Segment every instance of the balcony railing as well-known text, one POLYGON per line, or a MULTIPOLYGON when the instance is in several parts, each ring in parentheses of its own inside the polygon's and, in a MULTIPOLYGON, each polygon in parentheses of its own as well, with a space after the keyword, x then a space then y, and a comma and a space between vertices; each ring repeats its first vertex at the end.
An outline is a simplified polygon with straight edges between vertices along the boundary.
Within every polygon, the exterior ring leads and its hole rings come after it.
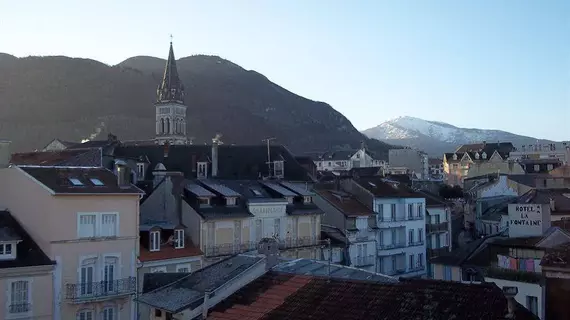
POLYGON ((410 272, 414 272, 424 270, 425 268, 425 266, 423 265, 414 265, 416 266, 409 267, 408 271, 410 272))
POLYGON ((66 299, 75 302, 81 302, 95 300, 100 300, 111 299, 116 297, 130 295, 136 293, 136 278, 134 277, 125 278, 111 281, 105 281, 85 283, 67 284, 66 287, 66 299))
POLYGON ((482 272, 485 277, 507 280, 514 281, 532 283, 540 283, 543 278, 541 273, 530 271, 515 270, 503 268, 496 266, 483 268, 482 272))
POLYGON ((420 220, 424 219, 424 216, 422 215, 412 215, 414 216, 409 216, 408 215, 407 220, 412 221, 416 220, 420 220))
POLYGON ((394 222, 409 221, 420 220, 424 219, 424 216, 423 215, 417 216, 413 215, 415 216, 379 216, 378 219, 379 222, 394 222))
POLYGON ((376 260, 376 256, 374 255, 369 255, 371 256, 356 257, 353 262, 353 265, 357 267, 370 266, 375 265, 376 260))
POLYGON ((424 241, 412 241, 414 242, 409 242, 408 246, 409 245, 411 247, 416 246, 420 246, 424 245, 424 241))
POLYGON ((449 252, 449 247, 443 247, 439 248, 434 248, 436 249, 428 248, 427 250, 427 254, 428 254, 430 258, 436 257, 447 253, 449 252))
MULTIPOLYGON (((207 257, 213 257, 237 254, 249 251, 256 250, 258 245, 258 241, 251 241, 237 244, 231 243, 208 246, 204 247, 204 255, 207 257)), ((319 237, 301 237, 297 238, 277 239, 280 250, 284 250, 294 248, 313 246, 321 244, 319 237)))
POLYGON ((30 303, 22 303, 18 304, 10 304, 9 307, 9 313, 11 314, 26 313, 30 311, 31 310, 31 306, 30 303))
POLYGON ((441 222, 443 223, 433 224, 427 224, 427 229, 429 234, 430 233, 444 232, 448 231, 448 222, 441 222))
POLYGON ((379 250, 387 250, 391 249, 402 248, 407 246, 406 242, 398 242, 400 243, 383 244, 379 244, 378 246, 379 250))

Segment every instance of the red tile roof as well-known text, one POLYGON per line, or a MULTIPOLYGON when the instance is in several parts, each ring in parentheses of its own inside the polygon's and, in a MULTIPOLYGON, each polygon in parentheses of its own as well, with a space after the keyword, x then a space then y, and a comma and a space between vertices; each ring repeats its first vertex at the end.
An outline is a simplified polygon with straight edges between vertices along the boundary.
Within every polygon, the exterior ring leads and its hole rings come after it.
POLYGON ((160 251, 155 251, 151 252, 146 248, 140 245, 140 250, 139 259, 141 262, 145 262, 170 259, 191 257, 203 255, 202 251, 198 248, 191 245, 187 242, 185 248, 177 249, 171 246, 161 246, 160 251))
MULTIPOLYGON (((236 292, 213 308, 208 320, 259 320, 288 319, 334 320, 380 319, 384 320, 451 319, 477 320, 484 319, 504 319, 507 314, 507 301, 501 289, 492 283, 480 284, 465 284, 454 282, 427 280, 404 280, 395 284, 383 284, 363 281, 330 279, 279 273, 271 271, 236 292)), ((534 315, 518 304, 515 314, 516 319, 537 319, 534 315)))
POLYGON ((351 195, 342 193, 335 193, 335 191, 325 190, 318 190, 317 193, 334 206, 340 211, 347 216, 368 216, 374 214, 373 210, 370 209, 355 199, 351 195))

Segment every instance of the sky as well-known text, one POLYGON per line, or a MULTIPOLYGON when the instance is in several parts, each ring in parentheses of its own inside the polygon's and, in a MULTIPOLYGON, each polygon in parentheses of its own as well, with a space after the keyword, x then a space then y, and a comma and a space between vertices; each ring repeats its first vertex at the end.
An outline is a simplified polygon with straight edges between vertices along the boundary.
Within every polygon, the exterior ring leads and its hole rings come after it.
POLYGON ((326 102, 346 116, 358 130, 363 130, 399 116, 410 116, 446 122, 460 127, 498 129, 540 138, 570 141, 570 1, 566 0, 386 0, 280 0, 174 0, 148 1, 105 0, 91 1, 62 0, 52 1, 38 0, 18 1, 0 0, 0 51, 21 57, 32 55, 61 55, 94 59, 112 65, 133 56, 144 55, 166 58, 171 33, 177 58, 198 54, 218 55, 247 69, 256 70, 284 88, 310 99, 326 102))

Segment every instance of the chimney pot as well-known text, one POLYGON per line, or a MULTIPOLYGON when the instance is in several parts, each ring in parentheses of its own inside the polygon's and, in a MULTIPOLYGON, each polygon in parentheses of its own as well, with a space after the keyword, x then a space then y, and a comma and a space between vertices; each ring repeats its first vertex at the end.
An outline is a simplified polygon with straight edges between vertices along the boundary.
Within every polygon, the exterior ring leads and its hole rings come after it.
POLYGON ((502 289, 507 301, 507 307, 508 313, 505 318, 514 318, 515 316, 514 311, 515 313, 516 308, 516 304, 515 297, 518 293, 518 288, 516 287, 510 287, 506 286, 502 289))

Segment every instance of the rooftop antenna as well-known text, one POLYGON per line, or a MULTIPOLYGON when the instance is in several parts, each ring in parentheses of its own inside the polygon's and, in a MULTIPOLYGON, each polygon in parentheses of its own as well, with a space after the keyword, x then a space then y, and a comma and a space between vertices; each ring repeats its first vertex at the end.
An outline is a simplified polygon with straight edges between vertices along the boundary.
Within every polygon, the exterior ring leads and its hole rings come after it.
POLYGON ((270 143, 271 141, 277 139, 273 137, 272 137, 261 140, 264 142, 266 142, 267 146, 267 158, 268 172, 268 176, 270 177, 272 176, 271 171, 271 162, 270 147, 270 143))

